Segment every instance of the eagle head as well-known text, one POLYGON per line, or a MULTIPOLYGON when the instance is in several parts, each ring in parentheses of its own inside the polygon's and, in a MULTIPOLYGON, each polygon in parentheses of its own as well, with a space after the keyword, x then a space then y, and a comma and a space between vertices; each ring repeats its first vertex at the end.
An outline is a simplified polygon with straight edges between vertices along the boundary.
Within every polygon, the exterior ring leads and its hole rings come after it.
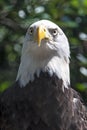
POLYGON ((48 72, 50 78, 54 73, 58 78, 63 80, 63 86, 67 88, 70 83, 69 68, 69 55, 70 57, 69 44, 67 38, 64 33, 60 28, 59 26, 52 22, 47 20, 41 20, 34 23, 28 28, 25 38, 22 50, 21 62, 19 68, 17 78, 18 81, 19 79, 20 86, 26 86, 27 83, 32 82, 34 81, 35 77, 36 74, 39 78, 41 70, 43 73, 48 72))

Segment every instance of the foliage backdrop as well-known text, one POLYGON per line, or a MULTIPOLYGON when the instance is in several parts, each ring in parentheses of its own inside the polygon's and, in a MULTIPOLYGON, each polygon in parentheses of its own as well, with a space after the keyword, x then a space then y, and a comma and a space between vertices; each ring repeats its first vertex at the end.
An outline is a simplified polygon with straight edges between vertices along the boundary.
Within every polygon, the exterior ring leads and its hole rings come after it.
POLYGON ((0 92, 4 91, 4 90, 14 82, 16 77, 18 68, 20 61, 21 49, 26 30, 27 30, 28 26, 33 22, 42 19, 47 19, 52 21, 59 25, 63 30, 67 36, 69 40, 71 53, 70 63, 71 79, 71 86, 73 87, 81 93, 85 101, 87 101, 87 0, 43 0, 0 0, 0 92))

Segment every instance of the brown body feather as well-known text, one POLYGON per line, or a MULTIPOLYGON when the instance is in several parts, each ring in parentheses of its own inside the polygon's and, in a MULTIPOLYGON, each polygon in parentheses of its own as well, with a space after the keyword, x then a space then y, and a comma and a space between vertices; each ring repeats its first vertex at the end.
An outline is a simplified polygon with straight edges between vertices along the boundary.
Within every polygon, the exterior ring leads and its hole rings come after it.
POLYGON ((87 112, 85 107, 81 102, 79 97, 76 91, 74 91, 69 85, 69 88, 65 88, 63 92, 62 87, 63 80, 59 79, 54 75, 51 77, 46 73, 41 73, 39 78, 36 77, 34 81, 34 82, 27 84, 27 86, 23 88, 20 88, 18 81, 11 87, 8 89, 3 93, 2 94, 0 98, 0 114, 1 112, 0 121, 0 130, 87 130, 87 112), (73 98, 77 98, 79 99, 75 102, 73 102, 73 98))

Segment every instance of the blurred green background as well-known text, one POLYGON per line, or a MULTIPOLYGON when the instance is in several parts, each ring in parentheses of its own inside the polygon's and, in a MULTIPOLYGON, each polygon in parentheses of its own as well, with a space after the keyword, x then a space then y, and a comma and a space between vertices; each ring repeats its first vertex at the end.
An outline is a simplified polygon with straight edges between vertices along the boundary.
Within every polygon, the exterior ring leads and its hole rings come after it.
POLYGON ((0 0, 0 92, 2 92, 7 88, 15 81, 20 61, 21 49, 26 30, 31 23, 41 19, 47 19, 52 21, 59 25, 63 30, 67 36, 69 40, 71 53, 70 63, 71 79, 71 86, 75 89, 80 92, 86 103, 87 99, 87 0, 36 0, 0 0))

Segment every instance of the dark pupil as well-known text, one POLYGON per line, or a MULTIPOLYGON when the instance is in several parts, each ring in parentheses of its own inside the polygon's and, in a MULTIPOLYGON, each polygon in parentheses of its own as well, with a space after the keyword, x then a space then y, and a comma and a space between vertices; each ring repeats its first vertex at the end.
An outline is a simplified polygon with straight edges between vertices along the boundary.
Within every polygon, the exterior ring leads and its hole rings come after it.
POLYGON ((31 34, 33 32, 31 28, 30 31, 31 34))
POLYGON ((56 34, 56 30, 54 30, 54 34, 56 34))

